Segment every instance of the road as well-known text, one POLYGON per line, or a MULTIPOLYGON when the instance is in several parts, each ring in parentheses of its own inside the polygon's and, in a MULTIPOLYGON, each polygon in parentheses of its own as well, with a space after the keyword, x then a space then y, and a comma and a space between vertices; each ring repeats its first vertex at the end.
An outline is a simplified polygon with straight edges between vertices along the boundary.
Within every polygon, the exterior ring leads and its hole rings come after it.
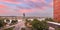
POLYGON ((55 30, 55 28, 49 27, 49 30, 55 30))
POLYGON ((20 21, 16 24, 14 29, 12 30, 22 30, 20 29, 25 27, 25 23, 24 25, 25 21, 21 21, 23 20, 20 21))
POLYGON ((21 30, 21 28, 25 28, 25 21, 21 20, 16 24, 11 26, 7 26, 1 29, 0 30, 5 29, 12 27, 14 27, 14 26, 16 27, 12 30, 21 30))

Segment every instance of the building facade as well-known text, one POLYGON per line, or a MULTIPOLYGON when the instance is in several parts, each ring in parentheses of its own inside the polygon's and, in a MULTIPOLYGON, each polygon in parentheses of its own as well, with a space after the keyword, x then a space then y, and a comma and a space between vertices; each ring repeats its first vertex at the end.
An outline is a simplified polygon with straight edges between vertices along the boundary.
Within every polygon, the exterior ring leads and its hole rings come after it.
POLYGON ((54 0, 54 20, 58 22, 60 22, 60 0, 54 0))

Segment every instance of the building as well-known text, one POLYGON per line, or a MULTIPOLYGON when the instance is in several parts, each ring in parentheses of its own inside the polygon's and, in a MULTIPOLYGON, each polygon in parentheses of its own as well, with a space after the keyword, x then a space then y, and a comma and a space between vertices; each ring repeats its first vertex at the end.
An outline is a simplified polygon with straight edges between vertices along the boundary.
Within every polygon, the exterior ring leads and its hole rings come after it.
POLYGON ((0 16, 0 18, 9 19, 14 20, 12 19, 17 19, 17 16, 0 16))
POLYGON ((54 0, 54 20, 58 22, 60 22, 60 0, 54 0))

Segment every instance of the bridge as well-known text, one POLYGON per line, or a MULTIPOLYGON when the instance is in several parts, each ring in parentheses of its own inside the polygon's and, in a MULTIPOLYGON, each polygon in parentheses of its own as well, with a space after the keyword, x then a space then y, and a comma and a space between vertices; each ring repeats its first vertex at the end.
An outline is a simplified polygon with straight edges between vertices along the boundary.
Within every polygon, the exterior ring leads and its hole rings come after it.
POLYGON ((47 24, 48 22, 48 26, 54 28, 56 30, 60 29, 60 23, 54 22, 52 22, 48 21, 47 24))

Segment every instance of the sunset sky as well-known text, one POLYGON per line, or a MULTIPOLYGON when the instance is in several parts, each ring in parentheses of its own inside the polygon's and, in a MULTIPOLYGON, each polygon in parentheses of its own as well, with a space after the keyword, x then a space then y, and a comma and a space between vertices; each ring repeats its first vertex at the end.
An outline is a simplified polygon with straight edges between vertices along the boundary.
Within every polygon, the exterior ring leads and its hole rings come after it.
POLYGON ((35 16, 48 17, 52 17, 53 15, 53 0, 0 0, 0 16, 21 16, 23 12, 24 13, 27 15, 25 16, 35 16))

